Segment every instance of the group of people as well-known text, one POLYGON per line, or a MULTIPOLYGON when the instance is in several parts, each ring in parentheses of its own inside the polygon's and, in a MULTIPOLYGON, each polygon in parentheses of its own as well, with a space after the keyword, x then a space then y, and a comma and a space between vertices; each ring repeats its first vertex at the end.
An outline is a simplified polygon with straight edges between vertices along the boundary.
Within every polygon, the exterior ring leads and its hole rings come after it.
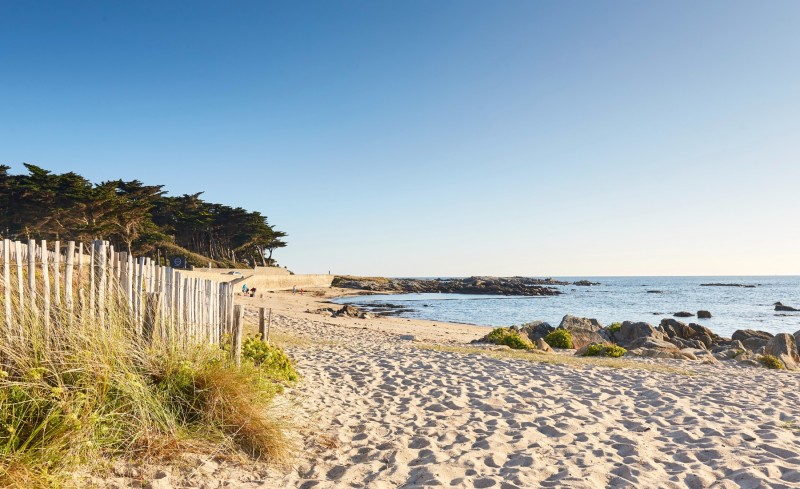
POLYGON ((257 289, 254 287, 249 289, 246 283, 242 285, 242 294, 246 296, 253 297, 254 297, 257 289))

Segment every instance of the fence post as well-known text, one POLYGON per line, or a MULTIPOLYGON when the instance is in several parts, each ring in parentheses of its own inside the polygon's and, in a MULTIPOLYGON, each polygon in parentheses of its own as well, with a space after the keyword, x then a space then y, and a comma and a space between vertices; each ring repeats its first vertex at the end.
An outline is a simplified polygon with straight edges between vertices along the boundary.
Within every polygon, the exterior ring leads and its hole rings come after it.
POLYGON ((155 330, 158 322, 161 299, 162 293, 151 292, 146 294, 145 301, 144 320, 142 330, 142 336, 144 343, 148 345, 152 344, 153 336, 155 330))
POLYGON ((271 320, 272 311, 270 307, 267 325, 266 341, 269 345, 270 338, 271 320))
POLYGON ((263 341, 267 340, 266 317, 266 308, 260 306, 259 311, 259 333, 263 341))
POLYGON ((43 308, 44 336, 45 344, 49 344, 50 314, 50 292, 49 269, 49 254, 47 248, 47 244, 46 240, 41 240, 41 260, 43 283, 43 298, 42 302, 43 308))
POLYGON ((241 305, 234 306, 233 327, 233 332, 231 346, 231 352, 236 366, 241 366, 242 346, 242 333, 243 327, 244 307, 241 305))
POLYGON ((54 244, 53 266, 54 276, 54 297, 55 305, 60 308, 61 304, 61 276, 60 267, 61 257, 60 253, 61 245, 60 241, 55 241, 54 244))
POLYGON ((9 266, 10 266, 10 250, 11 242, 8 238, 3 241, 3 279, 5 315, 6 337, 11 338, 11 316, 12 312, 11 305, 11 286, 9 266))
POLYGON ((35 314, 36 314, 38 310, 36 304, 35 264, 36 248, 35 242, 33 239, 29 239, 28 244, 28 278, 29 300, 31 304, 31 307, 35 314))

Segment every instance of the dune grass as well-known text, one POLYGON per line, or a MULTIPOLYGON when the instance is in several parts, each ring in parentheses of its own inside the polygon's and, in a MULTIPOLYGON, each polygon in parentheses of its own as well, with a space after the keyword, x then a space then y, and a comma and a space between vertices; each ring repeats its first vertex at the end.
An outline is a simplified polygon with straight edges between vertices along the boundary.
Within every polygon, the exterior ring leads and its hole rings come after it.
POLYGON ((269 364, 257 365, 246 358, 238 368, 221 348, 206 344, 144 344, 137 335, 126 308, 111 306, 104 327, 90 317, 56 311, 47 329, 41 316, 26 310, 11 317, 11 330, 0 333, 0 487, 21 488, 76 486, 70 475, 79 469, 102 470, 102 461, 114 458, 159 461, 179 456, 186 451, 233 452, 241 450, 258 459, 283 463, 293 454, 285 422, 271 410, 271 400, 289 380, 279 372, 286 369, 285 362, 277 370, 269 364))
POLYGON ((662 364, 641 362, 619 358, 597 357, 587 357, 568 355, 539 353, 535 350, 528 351, 524 350, 494 350, 465 346, 456 346, 429 344, 415 344, 413 348, 470 355, 480 355, 498 359, 507 359, 522 360, 530 362, 569 366, 574 368, 603 367, 621 369, 634 369, 665 373, 685 375, 696 375, 692 371, 662 364))

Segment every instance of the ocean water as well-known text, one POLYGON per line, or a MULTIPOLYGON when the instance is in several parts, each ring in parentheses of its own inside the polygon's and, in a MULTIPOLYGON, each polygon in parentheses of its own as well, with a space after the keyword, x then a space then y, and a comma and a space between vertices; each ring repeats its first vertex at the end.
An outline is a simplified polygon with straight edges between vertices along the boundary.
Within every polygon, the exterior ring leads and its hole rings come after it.
POLYGON ((709 310, 713 315, 712 319, 676 318, 681 321, 700 323, 720 335, 729 337, 736 329, 755 329, 777 333, 784 332, 793 333, 800 330, 800 313, 774 311, 773 303, 778 302, 800 309, 800 276, 748 276, 744 277, 560 277, 559 280, 574 281, 585 279, 602 283, 596 286, 554 286, 564 293, 558 296, 537 297, 469 295, 457 294, 413 294, 379 295, 338 298, 335 302, 367 306, 383 304, 394 304, 410 310, 398 314, 403 317, 490 326, 503 326, 541 320, 557 326, 565 314, 594 318, 604 325, 627 320, 643 321, 657 326, 661 319, 680 311, 709 310), (731 283, 756 285, 755 288, 733 287, 705 287, 702 283, 731 283), (655 289, 662 293, 647 293, 655 289))

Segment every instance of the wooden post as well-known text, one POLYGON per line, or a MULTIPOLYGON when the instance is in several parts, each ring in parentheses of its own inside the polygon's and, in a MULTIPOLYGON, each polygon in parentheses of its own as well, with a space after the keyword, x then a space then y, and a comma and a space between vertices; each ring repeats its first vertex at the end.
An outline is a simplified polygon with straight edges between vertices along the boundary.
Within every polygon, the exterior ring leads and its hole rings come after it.
POLYGON ((55 251, 53 256, 54 276, 54 295, 55 305, 60 308, 61 302, 61 286, 60 263, 61 259, 60 250, 60 241, 54 241, 54 249, 55 251))
POLYGON ((3 244, 3 278, 5 317, 5 323, 6 329, 5 334, 8 339, 11 335, 11 316, 12 312, 11 305, 11 291, 10 272, 9 268, 10 264, 10 251, 11 241, 8 239, 4 239, 3 244))
POLYGON ((30 239, 28 242, 28 278, 29 300, 31 304, 31 308, 35 314, 37 313, 36 300, 36 292, 35 275, 36 277, 35 267, 36 245, 34 240, 30 239))
POLYGON ((107 247, 104 242, 100 242, 99 245, 98 271, 99 275, 98 298, 98 309, 100 321, 100 325, 103 329, 105 327, 106 313, 106 293, 108 280, 107 267, 108 263, 107 254, 107 247))
POLYGON ((65 270, 65 301, 69 315, 69 320, 71 323, 74 309, 73 286, 73 271, 74 263, 75 243, 74 241, 70 241, 67 246, 67 250, 65 270))
POLYGON ((266 341, 268 345, 270 340, 271 318, 272 312, 271 308, 270 307, 269 311, 269 315, 267 325, 266 341))
POLYGON ((23 268, 22 247, 22 243, 18 241, 14 241, 15 251, 15 261, 17 273, 17 286, 18 290, 19 302, 18 306, 20 312, 24 311, 24 305, 23 268))
POLYGON ((90 277, 89 284, 89 316, 92 321, 95 317, 95 280, 96 274, 95 269, 97 241, 92 241, 90 245, 90 254, 89 273, 90 277))
POLYGON ((44 336, 45 344, 49 344, 50 314, 50 292, 49 269, 49 254, 47 248, 47 244, 46 240, 41 240, 41 260, 43 283, 43 309, 44 331, 44 336))
POLYGON ((142 338, 145 344, 149 345, 152 344, 153 334, 157 327, 160 306, 163 294, 155 292, 146 294, 145 308, 144 313, 144 318, 142 330, 142 338))
POLYGON ((234 307, 233 326, 233 332, 231 348, 231 352, 236 366, 241 366, 242 346, 242 336, 244 312, 244 308, 241 304, 234 307))
POLYGON ((259 333, 262 340, 265 341, 267 340, 266 317, 266 308, 260 306, 259 311, 259 333))

